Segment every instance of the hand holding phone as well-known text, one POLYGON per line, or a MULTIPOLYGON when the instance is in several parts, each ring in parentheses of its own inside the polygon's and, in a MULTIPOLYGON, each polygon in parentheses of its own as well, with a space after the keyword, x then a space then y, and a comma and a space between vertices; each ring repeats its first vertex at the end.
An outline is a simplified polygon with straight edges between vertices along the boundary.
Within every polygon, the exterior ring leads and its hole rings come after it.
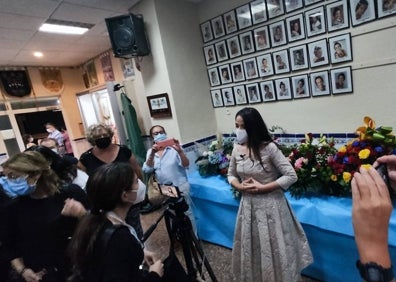
POLYGON ((174 145, 175 143, 174 139, 172 138, 168 139, 162 141, 158 141, 156 144, 161 148, 170 147, 174 145))
POLYGON ((388 174, 387 165, 385 163, 381 163, 376 169, 379 174, 386 184, 389 190, 389 192, 392 192, 392 190, 390 186, 389 178, 388 174))

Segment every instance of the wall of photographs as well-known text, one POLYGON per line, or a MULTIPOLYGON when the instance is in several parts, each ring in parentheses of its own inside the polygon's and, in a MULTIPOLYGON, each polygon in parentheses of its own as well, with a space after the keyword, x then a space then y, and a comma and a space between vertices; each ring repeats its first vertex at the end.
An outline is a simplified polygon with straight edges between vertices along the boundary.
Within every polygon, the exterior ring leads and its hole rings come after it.
POLYGON ((325 1, 321 0, 258 0, 250 2, 200 24, 204 46, 203 51, 210 85, 213 107, 222 107, 315 97, 353 93, 352 69, 348 62, 353 61, 351 35, 344 30, 357 26, 382 18, 396 14, 396 1, 378 0, 325 1))

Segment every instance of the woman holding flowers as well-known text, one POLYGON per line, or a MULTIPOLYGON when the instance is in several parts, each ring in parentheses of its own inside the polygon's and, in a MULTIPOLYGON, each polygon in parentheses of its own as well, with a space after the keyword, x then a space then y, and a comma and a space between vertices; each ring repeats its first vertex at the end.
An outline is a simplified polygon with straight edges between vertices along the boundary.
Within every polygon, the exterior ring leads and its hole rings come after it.
POLYGON ((266 125, 259 112, 253 108, 244 108, 237 113, 235 118, 236 134, 236 142, 231 157, 228 175, 228 180, 231 185, 240 192, 242 196, 238 212, 232 255, 232 265, 234 281, 299 281, 301 270, 312 263, 312 254, 304 232, 284 196, 284 190, 297 181, 296 173, 290 163, 284 156, 272 139, 266 125))

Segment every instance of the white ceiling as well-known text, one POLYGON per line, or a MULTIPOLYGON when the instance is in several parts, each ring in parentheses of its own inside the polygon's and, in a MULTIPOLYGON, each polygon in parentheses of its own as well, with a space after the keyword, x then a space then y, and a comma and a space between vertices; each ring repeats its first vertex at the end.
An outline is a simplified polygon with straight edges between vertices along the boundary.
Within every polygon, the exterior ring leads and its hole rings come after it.
POLYGON ((0 67, 11 66, 77 66, 111 48, 110 42, 105 22, 105 18, 113 17, 118 15, 127 14, 129 9, 140 0, 0 0, 0 67), (64 35, 39 32, 39 26, 49 18, 54 19, 80 22, 94 24, 93 28, 83 35, 64 35), (34 50, 44 52, 44 57, 36 59, 33 55, 34 50))

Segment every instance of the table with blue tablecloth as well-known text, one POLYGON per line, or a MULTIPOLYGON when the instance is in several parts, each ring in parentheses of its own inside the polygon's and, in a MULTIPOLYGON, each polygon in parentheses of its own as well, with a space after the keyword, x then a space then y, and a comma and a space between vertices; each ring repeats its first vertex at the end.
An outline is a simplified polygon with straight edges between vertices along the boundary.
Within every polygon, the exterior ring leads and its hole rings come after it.
MULTIPOLYGON (((361 281, 355 265, 358 255, 354 239, 351 216, 352 202, 351 198, 341 198, 329 196, 295 199, 285 192, 285 195, 298 219, 301 223, 306 233, 314 258, 314 263, 304 270, 303 274, 322 281, 361 281)), ((201 177, 198 172, 189 173, 189 181, 191 185, 191 195, 193 202, 192 208, 197 221, 198 236, 203 240, 232 249, 233 236, 239 201, 233 198, 230 186, 224 177, 220 176, 201 177)), ((396 263, 396 213, 392 213, 390 224, 389 242, 392 261, 396 263)))

